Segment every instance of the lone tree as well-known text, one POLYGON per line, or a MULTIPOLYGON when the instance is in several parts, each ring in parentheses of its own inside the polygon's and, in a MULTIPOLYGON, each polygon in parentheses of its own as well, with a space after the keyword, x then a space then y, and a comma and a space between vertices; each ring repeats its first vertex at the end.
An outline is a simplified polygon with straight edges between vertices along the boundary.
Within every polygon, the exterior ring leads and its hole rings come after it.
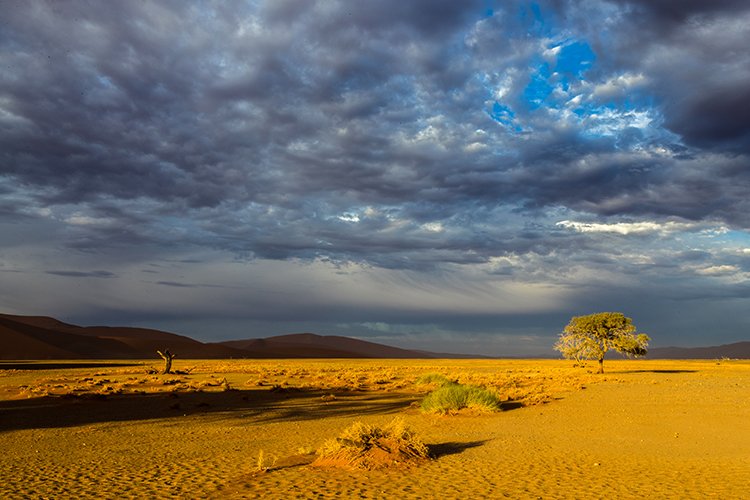
POLYGON ((166 348, 163 352, 158 350, 157 349, 157 353, 163 358, 165 362, 165 366, 162 374, 171 374, 171 369, 172 361, 175 356, 166 348))
POLYGON ((613 349, 630 357, 638 357, 646 355, 649 338, 645 333, 636 334, 636 328, 632 323, 631 319, 618 312, 604 312, 583 316, 573 317, 560 335, 554 348, 562 353, 566 359, 575 359, 577 363, 584 359, 597 359, 599 364, 598 373, 604 373, 603 362, 606 352, 613 349))

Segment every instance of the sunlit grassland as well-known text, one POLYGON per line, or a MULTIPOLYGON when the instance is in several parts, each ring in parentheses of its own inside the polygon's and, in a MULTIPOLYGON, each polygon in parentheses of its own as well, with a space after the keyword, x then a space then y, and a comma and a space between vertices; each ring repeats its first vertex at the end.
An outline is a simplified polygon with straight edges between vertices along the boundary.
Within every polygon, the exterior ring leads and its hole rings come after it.
MULTIPOLYGON (((113 397, 131 394, 217 392, 234 390, 301 391, 327 391, 332 394, 375 391, 426 394, 437 387, 429 378, 444 378, 462 385, 482 388, 492 393, 502 402, 513 402, 517 407, 546 403, 565 393, 606 378, 562 360, 390 360, 313 359, 309 360, 177 360, 172 374, 159 374, 160 363, 138 361, 129 366, 120 366, 116 363, 104 361, 97 368, 57 368, 59 362, 49 363, 52 369, 16 370, 0 370, 0 399, 19 399, 39 397, 113 397)), ((38 368, 42 368, 46 362, 39 362, 38 368)))

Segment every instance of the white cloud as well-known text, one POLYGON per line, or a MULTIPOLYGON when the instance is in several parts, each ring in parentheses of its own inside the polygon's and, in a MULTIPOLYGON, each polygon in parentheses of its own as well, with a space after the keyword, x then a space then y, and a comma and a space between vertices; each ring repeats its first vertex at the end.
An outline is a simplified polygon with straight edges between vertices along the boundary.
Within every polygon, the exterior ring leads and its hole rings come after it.
POLYGON ((444 226, 439 222, 433 222, 429 223, 426 223, 421 226, 424 230, 431 232, 438 233, 444 232, 445 230, 444 226))
POLYGON ((495 88, 493 94, 493 99, 500 101, 504 99, 510 92, 514 86, 514 80, 517 70, 511 68, 508 72, 501 76, 498 76, 498 80, 495 88))
POLYGON ((71 225, 78 226, 107 226, 112 224, 115 222, 109 218, 99 218, 93 217, 79 213, 74 213, 74 214, 64 219, 65 222, 71 225))
POLYGON ((602 223, 588 223, 565 220, 557 223, 555 225, 581 232, 608 233, 614 233, 623 235, 636 234, 661 233, 668 233, 693 230, 697 225, 693 223, 671 222, 660 223, 648 221, 636 222, 602 223))
POLYGON ((715 265, 695 270, 697 274, 709 276, 720 276, 734 274, 740 272, 740 270, 737 266, 729 265, 715 265))
POLYGON ((701 232, 703 235, 710 236, 719 236, 724 235, 730 232, 729 228, 725 226, 718 226, 720 227, 710 228, 706 229, 701 232))
POLYGON ((550 60, 554 60, 556 58, 563 47, 563 45, 562 44, 549 48, 545 49, 542 53, 542 56, 546 59, 550 60))
POLYGON ((631 74, 627 73, 609 79, 605 82, 597 85, 593 88, 592 96, 596 98, 606 99, 616 97, 623 96, 629 91, 636 87, 644 85, 647 81, 646 77, 641 74, 631 74))
POLYGON ((360 222, 360 217, 356 214, 355 214, 346 213, 337 217, 340 220, 347 222, 360 222))
POLYGON ((488 145, 478 142, 472 142, 464 147, 464 151, 471 153, 488 149, 488 145))
POLYGON ((605 108, 591 114, 584 120, 588 124, 587 133, 597 135, 615 135, 623 130, 627 128, 631 128, 647 129, 654 120, 651 111, 623 111, 605 108))

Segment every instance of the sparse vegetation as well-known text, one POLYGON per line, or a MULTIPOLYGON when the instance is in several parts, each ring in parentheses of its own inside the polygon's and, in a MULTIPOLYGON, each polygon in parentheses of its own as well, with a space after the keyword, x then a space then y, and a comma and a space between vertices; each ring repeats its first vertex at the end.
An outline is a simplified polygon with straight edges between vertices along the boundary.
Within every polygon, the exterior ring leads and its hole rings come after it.
POLYGON ((549 402, 558 394, 563 394, 593 382, 595 376, 566 368, 534 368, 538 365, 522 365, 510 370, 497 370, 497 361, 464 361, 436 362, 427 360, 407 363, 391 360, 306 361, 288 360, 282 362, 261 360, 245 361, 216 360, 212 361, 199 361, 187 372, 172 370, 171 376, 158 373, 144 374, 145 366, 126 367, 77 375, 73 378, 59 377, 39 377, 30 372, 14 389, 12 397, 23 399, 44 396, 59 396, 67 394, 104 393, 110 395, 165 393, 226 392, 267 391, 286 396, 307 392, 314 393, 316 401, 332 405, 346 395, 350 397, 372 391, 409 394, 419 398, 429 391, 447 384, 481 387, 491 392, 501 401, 526 406, 549 402))
POLYGON ((429 451, 427 447, 411 430, 407 428, 403 420, 396 419, 386 426, 380 427, 356 422, 342 432, 340 437, 326 441, 318 451, 318 457, 312 464, 316 466, 329 466, 350 469, 379 469, 396 466, 407 466, 416 464, 429 458, 429 451))

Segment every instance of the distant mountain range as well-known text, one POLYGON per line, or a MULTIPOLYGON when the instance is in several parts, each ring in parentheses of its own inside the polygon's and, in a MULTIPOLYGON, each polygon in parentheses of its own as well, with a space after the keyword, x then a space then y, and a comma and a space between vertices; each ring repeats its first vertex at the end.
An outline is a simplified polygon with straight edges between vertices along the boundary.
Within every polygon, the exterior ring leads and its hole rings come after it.
POLYGON ((672 347, 650 348, 645 359, 718 359, 722 358, 743 359, 750 359, 750 342, 744 341, 724 345, 705 347, 694 347, 690 348, 680 347, 672 347))
POLYGON ((339 336, 325 336, 309 333, 292 334, 259 339, 251 339, 212 343, 203 343, 185 336, 152 329, 124 327, 107 327, 103 326, 83 327, 65 323, 50 317, 38 316, 23 316, 0 314, 0 359, 11 360, 46 359, 150 359, 156 357, 156 350, 168 349, 179 358, 205 359, 228 358, 393 358, 404 359, 435 358, 474 358, 478 356, 410 350, 339 336))
MULTIPOLYGON (((141 328, 96 326, 84 327, 65 323, 50 317, 0 314, 0 359, 9 360, 52 359, 153 359, 157 350, 168 349, 179 358, 205 359, 238 358, 388 358, 405 359, 484 358, 488 357, 405 349, 341 336, 323 336, 311 333, 290 334, 259 339, 238 340, 215 343, 203 343, 188 337, 158 330, 141 328)), ((710 347, 685 348, 675 347, 653 348, 649 350, 647 359, 687 359, 750 358, 750 342, 740 342, 732 344, 710 347)))

